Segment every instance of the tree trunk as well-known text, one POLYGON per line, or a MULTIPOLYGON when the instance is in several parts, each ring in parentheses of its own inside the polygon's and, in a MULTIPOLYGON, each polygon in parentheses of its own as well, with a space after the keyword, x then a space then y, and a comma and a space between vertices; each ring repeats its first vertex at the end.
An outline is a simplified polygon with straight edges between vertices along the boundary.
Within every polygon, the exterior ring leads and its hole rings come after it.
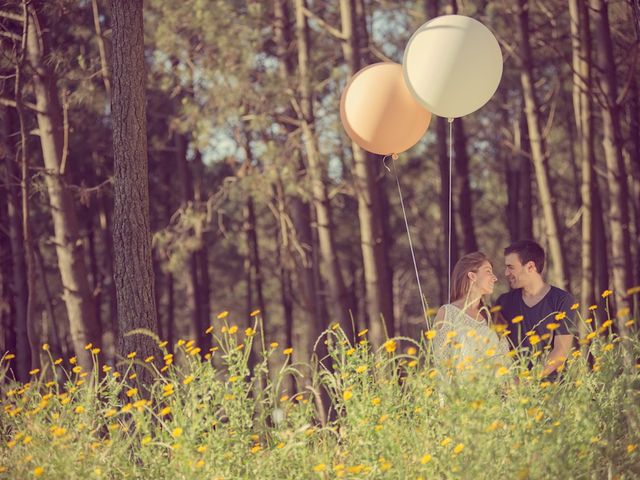
MULTIPOLYGON (((571 19, 573 82, 573 104, 581 170, 582 237, 581 248, 582 271, 580 289, 581 295, 580 299, 583 311, 595 301, 593 260, 595 251, 593 241, 594 234, 592 217, 594 212, 592 203, 594 190, 597 186, 594 177, 595 154, 593 140, 593 124, 591 78, 591 39, 587 6, 585 2, 578 0, 569 0, 569 8, 571 19)), ((585 335, 587 331, 580 331, 581 337, 585 335)), ((584 322, 579 324, 584 329, 584 322)))
MULTIPOLYGON (((282 252, 287 255, 292 255, 296 260, 296 266, 304 309, 307 315, 307 323, 311 328, 301 329, 299 358, 308 360, 312 353, 314 344, 325 323, 323 314, 324 306, 320 297, 321 287, 316 283, 317 277, 314 272, 318 267, 313 261, 313 250, 314 246, 313 235, 310 224, 311 220, 310 205, 297 196, 292 196, 289 200, 289 209, 295 232, 287 231, 286 226, 282 232, 284 242, 296 241, 300 247, 296 253, 290 252, 282 252), (294 233, 295 238, 286 238, 294 233)), ((295 75, 295 70, 291 47, 293 40, 287 4, 287 0, 279 0, 274 2, 274 11, 276 19, 276 33, 281 79, 287 85, 295 75)), ((294 152, 292 159, 292 168, 296 169, 301 181, 306 175, 306 170, 298 152, 294 152)), ((277 190, 281 222, 286 217, 284 186, 278 185, 277 190)), ((291 132, 291 125, 287 127, 291 132)), ((287 243, 291 249, 291 244, 287 243)))
POLYGON ((629 160, 629 171, 633 173, 633 178, 631 188, 631 195, 633 202, 635 225, 635 236, 632 245, 635 244, 635 262, 636 268, 634 285, 640 284, 640 135, 637 134, 640 130, 640 83, 637 77, 632 81, 631 92, 631 100, 629 103, 629 124, 632 137, 632 143, 631 154, 629 160))
MULTIPOLYGON (((610 198, 608 215, 611 235, 611 265, 613 276, 613 286, 617 309, 628 305, 626 290, 630 287, 632 279, 629 222, 627 175, 623 157, 617 94, 617 81, 608 14, 608 6, 606 0, 590 0, 590 7, 595 12, 597 25, 597 62, 599 69, 598 79, 602 96, 601 101, 604 132, 603 144, 607 169, 607 180, 610 198)), ((623 334, 627 333, 628 328, 622 322, 618 326, 623 334)))
POLYGON ((332 312, 332 317, 340 323, 345 332, 351 337, 353 335, 349 313, 350 308, 348 296, 339 262, 335 246, 333 219, 327 189, 326 165, 318 150, 315 129, 315 123, 311 85, 309 31, 304 11, 306 4, 306 0, 295 0, 296 34, 298 57, 298 88, 300 96, 300 117, 306 157, 308 164, 315 210, 318 239, 320 250, 320 260, 322 267, 323 279, 329 290, 329 302, 332 312))
POLYGON ((465 253, 473 252, 478 250, 478 246, 473 221, 473 201, 470 183, 469 170, 469 157, 467 151, 467 141, 464 129, 463 119, 458 119, 453 126, 454 145, 456 172, 456 177, 459 183, 459 199, 458 210, 462 228, 464 249, 465 253))
MULTIPOLYGON (((358 202, 358 213, 366 292, 366 303, 371 341, 374 346, 379 346, 390 336, 394 335, 392 278, 388 258, 388 247, 385 240, 381 217, 382 213, 382 194, 372 159, 356 144, 352 143, 354 163, 354 179, 358 202)), ((340 5, 342 32, 343 36, 342 48, 349 75, 353 75, 360 69, 359 44, 352 0, 340 0, 340 5)))
MULTIPOLYGON (((135 350, 141 359, 152 355, 155 349, 154 341, 146 335, 126 335, 132 330, 141 328, 156 333, 156 314, 149 215, 148 173, 145 92, 146 72, 144 60, 143 17, 143 0, 112 0, 113 42, 113 95, 112 99, 114 170, 114 220, 113 231, 115 260, 114 271, 117 299, 119 329, 118 352, 122 357, 135 350)), ((144 385, 150 378, 145 374, 141 379, 144 385)), ((141 368, 139 375, 147 371, 141 368)))
POLYGON ((89 341, 99 345, 101 341, 100 327, 95 318, 92 293, 89 288, 88 276, 81 239, 79 235, 77 218, 72 196, 66 185, 65 174, 61 168, 65 161, 63 157, 62 126, 62 114, 54 74, 46 60, 47 50, 47 42, 40 24, 35 6, 29 6, 29 24, 27 46, 29 63, 34 72, 33 81, 38 113, 37 116, 42 152, 47 173, 45 177, 51 208, 55 237, 56 252, 64 291, 63 296, 66 307, 75 351, 79 365, 86 369, 92 369, 91 354, 83 348, 89 341))
POLYGON ((520 43, 520 54, 522 62, 520 78, 522 85, 534 169, 538 186, 538 190, 543 211, 546 237, 548 244, 551 263, 551 282, 566 290, 568 285, 564 254, 558 225, 557 214, 551 189, 548 154, 540 125, 539 107, 533 74, 533 60, 529 38, 530 34, 529 25, 529 5, 528 0, 518 0, 518 8, 520 43))
POLYGON ((11 272, 12 296, 12 304, 10 310, 13 318, 12 328, 6 330, 7 346, 16 356, 14 372, 18 380, 24 382, 28 381, 28 371, 30 370, 29 343, 27 332, 28 319, 27 308, 29 291, 28 286, 25 243, 23 233, 22 211, 20 190, 22 185, 24 191, 28 186, 30 179, 26 178, 23 186, 20 177, 20 173, 17 169, 14 159, 22 158, 26 162, 28 153, 22 151, 20 158, 17 154, 19 149, 25 148, 26 138, 21 147, 10 140, 18 126, 19 120, 14 112, 3 108, 4 117, 2 139, 5 144, 5 153, 4 157, 8 222, 9 250, 11 254, 7 258, 12 260, 11 268, 5 271, 11 272))

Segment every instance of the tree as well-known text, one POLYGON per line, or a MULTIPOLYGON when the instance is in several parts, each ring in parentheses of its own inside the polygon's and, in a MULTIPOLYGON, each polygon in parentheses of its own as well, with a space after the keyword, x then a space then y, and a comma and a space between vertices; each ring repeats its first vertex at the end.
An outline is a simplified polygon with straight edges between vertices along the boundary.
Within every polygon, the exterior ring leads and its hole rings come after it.
POLYGON ((113 93, 112 100, 114 171, 114 213, 113 224, 114 272, 117 300, 119 334, 117 350, 121 357, 135 351, 142 359, 152 355, 154 346, 151 338, 145 335, 128 335, 130 331, 141 328, 157 333, 149 216, 149 206, 145 93, 146 71, 144 59, 143 12, 143 0, 113 0, 112 6, 113 49, 112 66, 113 93))

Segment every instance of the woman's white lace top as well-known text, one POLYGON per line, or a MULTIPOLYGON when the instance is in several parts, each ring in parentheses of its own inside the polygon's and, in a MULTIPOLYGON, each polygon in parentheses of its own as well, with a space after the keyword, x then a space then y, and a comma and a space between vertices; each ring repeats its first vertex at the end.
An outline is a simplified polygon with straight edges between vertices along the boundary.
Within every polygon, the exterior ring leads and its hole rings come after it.
POLYGON ((472 370, 480 364, 505 365, 509 363, 507 355, 509 348, 506 338, 499 337, 497 333, 490 328, 486 320, 482 316, 477 320, 466 313, 455 305, 448 304, 443 306, 445 310, 442 323, 436 326, 436 335, 433 340, 435 359, 438 366, 451 371, 461 371, 472 370))

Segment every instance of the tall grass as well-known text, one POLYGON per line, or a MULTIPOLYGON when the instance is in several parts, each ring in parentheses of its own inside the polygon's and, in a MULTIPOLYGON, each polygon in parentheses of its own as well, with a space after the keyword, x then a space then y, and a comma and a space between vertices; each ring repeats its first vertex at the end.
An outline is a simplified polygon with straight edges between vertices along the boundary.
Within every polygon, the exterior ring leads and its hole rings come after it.
POLYGON ((516 354, 508 368, 497 364, 489 351, 484 362, 459 362, 446 369, 433 368, 429 331, 419 339, 394 338, 375 351, 363 333, 351 340, 337 326, 326 331, 318 342, 326 342, 328 356, 314 366, 292 363, 292 351, 264 341, 258 324, 242 332, 224 319, 212 326, 215 347, 204 354, 192 342, 178 341, 173 356, 160 341, 158 358, 141 359, 132 354, 115 369, 102 364, 100 351, 89 346, 94 358, 94 370, 85 373, 72 360, 51 359, 43 371, 32 372, 32 381, 21 385, 8 378, 7 353, 0 362, 2 409, 0 413, 0 478, 22 479, 33 478, 225 478, 511 478, 637 478, 640 474, 640 348, 636 322, 627 311, 622 314, 633 335, 624 339, 615 334, 609 322, 586 321, 587 334, 565 364, 561 381, 553 383, 538 378, 544 354, 534 354, 532 369, 524 368, 528 360, 516 354), (152 369, 156 380, 148 387, 138 384, 134 366, 152 369), (259 351, 258 362, 249 369, 250 350, 259 351), (318 412, 320 408, 329 409, 326 422, 318 412), (283 390, 294 378, 296 391, 283 390))

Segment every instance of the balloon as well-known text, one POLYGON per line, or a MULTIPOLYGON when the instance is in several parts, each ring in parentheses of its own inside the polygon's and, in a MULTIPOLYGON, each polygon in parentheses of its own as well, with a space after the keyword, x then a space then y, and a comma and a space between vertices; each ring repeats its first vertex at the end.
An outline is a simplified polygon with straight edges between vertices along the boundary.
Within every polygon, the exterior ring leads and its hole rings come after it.
POLYGON ((349 137, 362 148, 370 152, 383 155, 403 152, 417 143, 427 130, 432 114, 424 109, 413 97, 404 82, 401 65, 389 62, 369 65, 356 73, 348 83, 341 97, 340 108, 341 121, 349 137))
POLYGON ((472 113, 484 105, 494 94, 499 84, 503 69, 502 54, 497 40, 488 28, 475 19, 460 15, 444 15, 428 21, 415 32, 409 41, 404 53, 403 72, 407 85, 414 96, 422 105, 434 114, 448 118, 456 118, 472 113))

